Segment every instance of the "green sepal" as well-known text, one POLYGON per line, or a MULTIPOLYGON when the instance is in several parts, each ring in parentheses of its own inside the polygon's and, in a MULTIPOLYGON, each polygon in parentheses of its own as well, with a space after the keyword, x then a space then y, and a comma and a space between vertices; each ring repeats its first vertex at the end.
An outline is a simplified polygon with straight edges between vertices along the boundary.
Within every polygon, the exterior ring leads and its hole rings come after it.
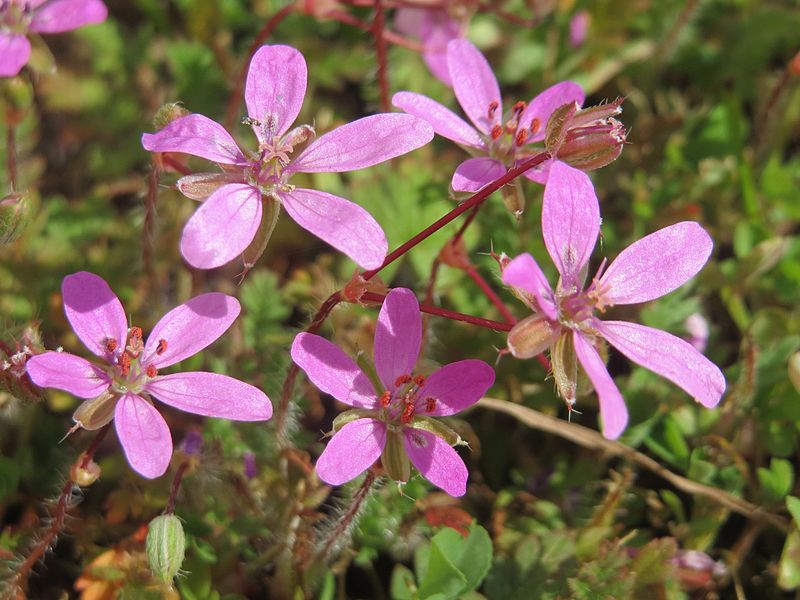
POLYGON ((378 398, 384 393, 385 388, 378 375, 373 361, 369 358, 368 354, 362 351, 358 353, 356 360, 357 366, 367 375, 371 382, 378 398))
POLYGON ((577 396, 577 378, 578 374, 577 363, 577 357, 574 346, 573 334, 571 330, 567 329, 558 337, 551 350, 551 362, 554 379, 560 395, 570 406, 574 404, 577 396))
POLYGON ((410 427, 431 433, 442 439, 450 445, 453 446, 466 444, 462 438, 451 428, 435 418, 426 416, 414 416, 410 423, 410 427))
POLYGON ((242 279, 253 268, 258 260, 264 253, 273 233, 279 217, 281 204, 278 200, 270 196, 262 196, 262 204, 263 212, 261 222, 253 240, 242 255, 243 265, 242 279))
POLYGON ((387 431, 387 437, 385 446, 381 455, 381 460, 384 468, 387 474, 392 480, 403 483, 407 482, 410 478, 411 468, 410 462, 404 447, 402 431, 390 427, 387 431))
POLYGON ((343 412, 336 416, 333 422, 332 427, 333 434, 337 432, 347 424, 359 419, 366 418, 375 418, 376 415, 374 410, 370 409, 352 409, 343 412))

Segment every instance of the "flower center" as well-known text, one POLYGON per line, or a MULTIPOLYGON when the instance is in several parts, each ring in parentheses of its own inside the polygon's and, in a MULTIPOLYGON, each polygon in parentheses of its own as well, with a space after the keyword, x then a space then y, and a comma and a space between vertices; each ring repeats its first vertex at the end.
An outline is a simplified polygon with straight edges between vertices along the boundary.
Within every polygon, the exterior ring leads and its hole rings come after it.
MULTIPOLYGON (((541 130, 543 124, 537 119, 533 119, 529 126, 520 128, 520 119, 526 107, 525 101, 518 101, 513 106, 511 110, 502 116, 501 123, 493 126, 489 137, 486 141, 490 151, 490 156, 504 162, 516 159, 517 149, 525 144, 530 138, 541 130)), ((487 116, 490 122, 494 121, 497 112, 500 106, 498 101, 493 101, 488 105, 487 116)))
MULTIPOLYGON (((157 367, 151 362, 143 363, 141 359, 144 348, 142 336, 142 329, 136 326, 131 326, 128 331, 124 346, 120 347, 119 342, 113 338, 104 339, 104 344, 108 359, 111 364, 107 372, 112 381, 112 388, 115 392, 122 393, 132 392, 139 393, 147 382, 157 376, 157 367)), ((155 354, 160 355, 167 351, 168 344, 167 340, 161 338, 157 344, 155 354)))
POLYGON ((263 195, 273 195, 276 190, 291 191, 291 187, 287 182, 287 177, 284 172, 285 168, 289 165, 292 159, 291 155, 296 152, 299 146, 303 146, 314 137, 314 131, 311 126, 303 125, 292 130, 282 137, 275 135, 274 119, 270 116, 265 123, 249 117, 243 119, 243 124, 261 128, 264 134, 263 141, 259 144, 258 154, 254 156, 248 174, 248 183, 261 189, 263 195))
POLYGON ((32 17, 33 9, 31 2, 19 0, 0 0, 0 32, 8 31, 13 32, 24 33, 27 28, 27 24, 32 17))
POLYGON ((422 409, 426 414, 434 411, 436 404, 435 398, 429 397, 422 399, 424 404, 420 402, 419 394, 420 388, 424 385, 426 377, 422 375, 403 374, 395 380, 393 391, 385 391, 379 398, 384 420, 388 423, 397 426, 404 426, 410 424, 418 410, 422 409))
POLYGON ((577 329, 587 332, 592 333, 591 318, 596 310, 604 312, 606 307, 612 305, 605 299, 605 295, 609 290, 608 286, 600 284, 600 278, 605 266, 605 259, 590 284, 583 290, 572 290, 566 293, 562 291, 557 292, 558 320, 563 326, 573 329, 577 329))

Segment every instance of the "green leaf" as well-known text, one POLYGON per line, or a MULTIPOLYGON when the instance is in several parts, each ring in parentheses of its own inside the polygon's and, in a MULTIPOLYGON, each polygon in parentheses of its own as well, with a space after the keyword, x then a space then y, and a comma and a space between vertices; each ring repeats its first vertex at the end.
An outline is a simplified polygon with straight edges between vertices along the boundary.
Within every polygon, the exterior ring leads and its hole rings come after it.
POLYGON ((395 600, 415 600, 417 597, 417 588, 413 572, 407 567, 401 564, 397 564, 392 573, 390 588, 391 597, 395 600))
POLYGON ((787 508, 792 516, 797 527, 800 528, 800 498, 793 496, 787 496, 786 500, 786 504, 787 508))
POLYGON ((785 590, 793 590, 800 587, 800 531, 794 530, 789 535, 786 540, 779 564, 778 582, 781 588, 785 590))
POLYGON ((460 592, 467 587, 467 579, 449 559, 436 543, 432 543, 428 554, 427 567, 424 574, 421 578, 419 589, 419 598, 427 600, 431 600, 435 597, 440 595, 445 598, 457 598, 460 592))
POLYGON ((490 537, 487 531, 479 525, 473 523, 468 536, 465 540, 458 532, 450 528, 445 528, 434 536, 432 543, 440 548, 442 552, 446 555, 465 577, 468 586, 459 591, 462 593, 476 589, 484 579, 491 565, 492 555, 492 545, 490 537))
POLYGON ((788 495, 792 488, 794 483, 794 471, 791 462, 785 459, 773 458, 771 460, 769 469, 761 468, 757 469, 757 474, 761 487, 763 493, 767 501, 776 502, 783 500, 788 495))
POLYGON ((17 489, 19 481, 19 466, 16 461, 0 456, 0 501, 4 500, 14 494, 17 489))

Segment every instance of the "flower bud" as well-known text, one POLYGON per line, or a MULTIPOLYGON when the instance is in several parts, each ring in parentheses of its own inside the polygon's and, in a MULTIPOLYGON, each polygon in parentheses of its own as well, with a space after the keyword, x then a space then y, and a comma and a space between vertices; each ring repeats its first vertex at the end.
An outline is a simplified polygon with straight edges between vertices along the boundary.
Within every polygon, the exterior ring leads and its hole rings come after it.
POLYGON ((507 336, 507 348, 513 356, 520 359, 528 359, 542 353, 554 343, 557 332, 552 323, 538 315, 531 315, 516 323, 507 336))
POLYGON ((172 103, 168 103, 160 107, 153 118, 153 125, 156 131, 161 130, 172 122, 191 113, 183 107, 181 103, 177 102, 172 103))
POLYGON ((86 487, 94 483, 99 477, 101 473, 100 467, 93 460, 89 460, 87 464, 83 467, 83 462, 85 458, 85 452, 79 456, 76 463, 70 468, 70 479, 79 486, 86 487))
POLYGON ((395 481, 403 483, 408 481, 410 477, 410 462, 405 450, 403 442, 403 436, 400 431, 390 428, 387 432, 387 437, 385 446, 381 455, 381 460, 384 468, 388 476, 395 481))
POLYGON ((150 569, 154 576, 164 584, 171 584, 178 572, 183 562, 185 554, 185 536, 181 522, 173 513, 156 517, 149 523, 146 541, 146 553, 150 569))
POLYGON ((14 192, 4 197, 0 202, 0 246, 13 242, 20 237, 30 220, 30 203, 22 193, 14 192))

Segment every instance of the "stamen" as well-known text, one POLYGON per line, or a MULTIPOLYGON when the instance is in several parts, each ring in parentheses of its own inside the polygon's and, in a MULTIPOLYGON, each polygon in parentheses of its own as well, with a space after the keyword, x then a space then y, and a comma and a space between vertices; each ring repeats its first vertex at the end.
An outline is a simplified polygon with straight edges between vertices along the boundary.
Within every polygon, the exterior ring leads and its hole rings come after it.
POLYGON ((146 373, 147 377, 151 378, 151 379, 156 377, 157 375, 157 369, 153 364, 149 364, 146 369, 146 373))
POLYGON ((167 341, 164 339, 160 339, 157 345, 156 352, 157 355, 161 355, 165 353, 167 349, 168 345, 167 341))
POLYGON ((536 134, 539 130, 541 126, 541 122, 538 118, 534 118, 531 123, 529 130, 530 130, 531 134, 536 134))
POLYGON ((431 413, 434 411, 436 404, 436 399, 432 397, 428 397, 425 401, 426 405, 425 409, 427 413, 431 413))
POLYGON ((513 109, 513 113, 516 118, 518 118, 525 109, 527 104, 523 101, 519 101, 514 105, 513 109))
POLYGON ((423 375, 418 375, 414 377, 414 382, 417 386, 421 386, 425 383, 426 379, 427 378, 423 375))
POLYGON ((107 338, 105 341, 105 349, 107 353, 111 354, 117 349, 118 345, 118 341, 114 338, 107 338))
POLYGON ((488 112, 488 117, 491 121, 494 117, 495 112, 498 110, 499 106, 499 102, 495 100, 490 102, 488 112))
POLYGON ((496 125, 492 128, 491 133, 491 137, 494 141, 495 140, 499 139, 503 134, 503 127, 499 125, 496 125))
POLYGON ((131 364, 131 356, 126 352, 120 356, 119 363, 120 371, 123 376, 126 377, 130 374, 131 364))
POLYGON ((528 133, 525 129, 518 131, 515 138, 515 143, 518 147, 524 145, 527 139, 528 133))
POLYGON ((131 341, 136 339, 141 340, 143 336, 143 333, 141 328, 137 326, 132 326, 129 330, 129 338, 131 341))
POLYGON ((414 404, 407 404, 404 409, 401 416, 401 422, 406 425, 409 424, 413 417, 416 410, 414 404))
POLYGON ((395 387, 399 387, 408 383, 412 381, 411 375, 405 374, 398 377, 395 382, 395 387))
POLYGON ((391 402, 391 392, 387 391, 386 391, 380 396, 379 401, 380 405, 385 408, 388 407, 391 402))

